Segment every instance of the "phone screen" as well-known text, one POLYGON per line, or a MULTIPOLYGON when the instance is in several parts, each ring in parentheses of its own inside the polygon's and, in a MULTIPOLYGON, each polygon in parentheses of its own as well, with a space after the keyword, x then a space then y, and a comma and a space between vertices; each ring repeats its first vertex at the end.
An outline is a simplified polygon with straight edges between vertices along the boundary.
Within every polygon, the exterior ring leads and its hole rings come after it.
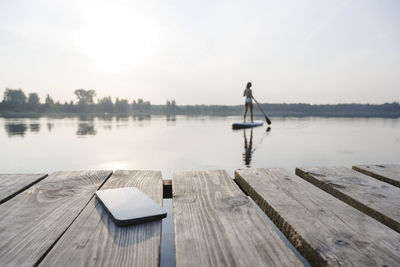
POLYGON ((144 193, 137 188, 133 187, 124 187, 126 188, 105 189, 96 191, 96 196, 105 208, 109 215, 110 215, 117 225, 123 226, 137 224, 161 219, 167 217, 167 212, 159 205, 144 193))

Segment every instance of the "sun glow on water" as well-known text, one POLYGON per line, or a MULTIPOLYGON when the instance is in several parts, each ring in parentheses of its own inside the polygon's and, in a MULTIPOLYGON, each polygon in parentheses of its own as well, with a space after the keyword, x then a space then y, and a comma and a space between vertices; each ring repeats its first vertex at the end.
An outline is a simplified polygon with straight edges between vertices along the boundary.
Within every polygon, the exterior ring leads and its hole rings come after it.
POLYGON ((99 165, 101 166, 101 169, 112 170, 114 170, 113 171, 122 169, 123 170, 129 169, 128 166, 128 164, 120 161, 113 161, 115 162, 111 162, 99 165))

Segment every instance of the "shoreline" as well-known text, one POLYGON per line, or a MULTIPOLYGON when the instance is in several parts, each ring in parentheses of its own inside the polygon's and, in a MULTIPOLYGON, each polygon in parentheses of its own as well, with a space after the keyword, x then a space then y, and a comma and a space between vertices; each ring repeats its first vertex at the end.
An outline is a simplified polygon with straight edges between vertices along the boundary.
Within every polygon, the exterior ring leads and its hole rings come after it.
MULTIPOLYGON (((242 116, 244 113, 232 112, 225 113, 215 112, 199 112, 195 113, 185 112, 168 113, 148 112, 143 112, 139 113, 135 112, 119 113, 86 112, 82 112, 78 113, 74 112, 4 112, 0 114, 0 118, 30 118, 53 117, 57 118, 68 117, 80 117, 84 116, 101 117, 121 117, 160 116, 191 116, 195 117, 200 116, 221 117, 238 116, 242 116)), ((328 117, 351 118, 351 117, 358 118, 400 118, 400 112, 321 112, 317 114, 312 112, 293 112, 289 111, 287 112, 265 112, 271 117, 328 117)), ((263 116, 262 112, 254 112, 254 116, 263 116)))

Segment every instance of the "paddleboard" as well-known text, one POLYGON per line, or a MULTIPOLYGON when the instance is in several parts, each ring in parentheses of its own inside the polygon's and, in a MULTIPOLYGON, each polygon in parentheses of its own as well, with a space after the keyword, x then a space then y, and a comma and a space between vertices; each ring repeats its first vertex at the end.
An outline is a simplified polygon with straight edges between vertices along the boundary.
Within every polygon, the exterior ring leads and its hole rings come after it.
POLYGON ((247 122, 233 123, 232 125, 232 129, 236 129, 249 128, 254 127, 261 126, 263 125, 263 121, 259 120, 256 120, 252 122, 247 122))

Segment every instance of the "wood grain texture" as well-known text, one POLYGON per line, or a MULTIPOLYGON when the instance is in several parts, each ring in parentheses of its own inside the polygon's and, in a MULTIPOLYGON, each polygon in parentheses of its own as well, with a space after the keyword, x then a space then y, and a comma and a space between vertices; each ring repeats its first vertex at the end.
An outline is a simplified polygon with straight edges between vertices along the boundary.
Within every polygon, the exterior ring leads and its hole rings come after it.
POLYGON ((173 202, 176 266, 298 266, 302 264, 294 254, 283 242, 278 235, 266 221, 251 202, 237 186, 225 171, 198 171, 194 172, 181 172, 173 174, 173 202))
POLYGON ((41 180, 47 176, 47 174, 0 174, 0 204, 10 199, 41 180))
MULTIPOLYGON (((94 197, 75 221, 40 264, 42 266, 159 266, 161 229, 161 220, 137 225, 120 227, 116 225, 104 209, 100 202, 94 197)), ((105 189, 123 187, 136 187, 145 193, 157 203, 162 205, 163 187, 160 171, 115 171, 101 189, 105 189)))
POLYGON ((359 165, 353 166, 353 169, 377 179, 381 180, 387 183, 391 184, 395 186, 400 187, 400 165, 398 164, 387 164, 383 165, 359 165))
POLYGON ((36 264, 39 260, 65 231, 82 210, 96 191, 112 172, 109 171, 84 171, 80 172, 57 172, 50 175, 50 176, 4 203, 0 207, 0 262, 2 266, 31 266, 36 264))
POLYGON ((308 168, 296 168, 296 174, 302 178, 350 205, 393 229, 400 233, 400 188, 391 185, 345 167, 310 167, 308 168))
POLYGON ((314 266, 399 266, 400 260, 400 234, 309 183, 283 169, 248 169, 235 171, 235 179, 277 226, 305 258, 314 266))

